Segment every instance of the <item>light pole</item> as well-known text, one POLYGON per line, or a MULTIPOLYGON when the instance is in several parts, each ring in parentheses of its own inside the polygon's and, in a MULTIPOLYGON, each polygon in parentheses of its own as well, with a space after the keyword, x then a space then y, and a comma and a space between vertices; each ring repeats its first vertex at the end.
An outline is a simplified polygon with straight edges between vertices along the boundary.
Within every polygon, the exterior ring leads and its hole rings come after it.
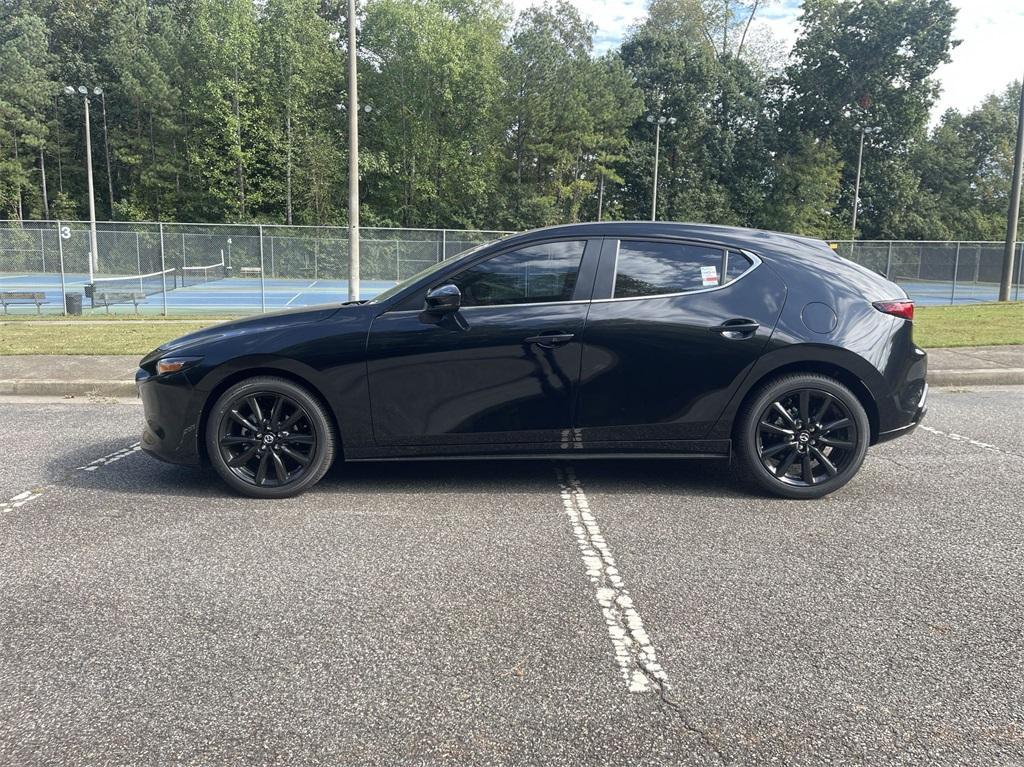
POLYGON ((655 124, 656 128, 655 137, 655 145, 654 166, 652 190, 651 222, 656 220, 658 180, 660 145, 660 132, 662 125, 672 125, 676 124, 677 120, 674 116, 647 114, 646 119, 648 123, 655 124))
POLYGON ((1024 173, 1024 83, 1022 83, 1019 100, 1019 104, 1013 173, 1008 212, 1003 264, 998 301, 1009 301, 1014 261, 1014 251, 1020 204, 1022 177, 1024 173))
MULTIPOLYGON (((77 87, 67 85, 64 90, 66 94, 73 95, 77 92, 82 95, 84 106, 85 138, 90 224, 89 284, 94 282, 94 272, 98 270, 98 253, 93 175, 91 151, 91 143, 89 97, 90 91, 84 84, 77 87)), ((92 95, 101 96, 103 92, 100 87, 93 87, 92 95)))
MULTIPOLYGON (((359 199, 358 156, 358 106, 354 74, 350 65, 350 79, 349 106, 343 103, 335 104, 336 109, 340 112, 348 112, 349 118, 349 233, 350 257, 349 301, 359 301, 359 199)), ((363 111, 368 114, 374 110, 371 104, 363 105, 363 111)))
POLYGON ((359 193, 358 118, 357 69, 358 52, 356 37, 356 0, 348 0, 348 93, 349 107, 348 111, 349 123, 349 240, 350 260, 349 301, 356 301, 360 300, 359 271, 359 193))
POLYGON ((855 183, 855 196, 853 205, 852 222, 852 239, 856 239, 857 223, 859 204, 860 199, 859 194, 862 166, 862 162, 865 139, 865 134, 875 134, 879 133, 881 129, 877 127, 868 128, 862 123, 854 126, 855 129, 860 131, 859 148, 855 183))

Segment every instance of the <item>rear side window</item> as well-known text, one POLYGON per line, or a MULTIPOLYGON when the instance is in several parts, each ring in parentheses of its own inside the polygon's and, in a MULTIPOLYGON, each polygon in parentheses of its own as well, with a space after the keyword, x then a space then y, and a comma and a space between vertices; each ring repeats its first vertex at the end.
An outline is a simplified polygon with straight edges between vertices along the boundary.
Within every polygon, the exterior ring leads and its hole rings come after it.
POLYGON ((484 306, 565 301, 572 299, 586 241, 559 241, 534 245, 497 255, 466 269, 450 280, 461 290, 463 306, 484 306))
POLYGON ((735 280, 753 265, 749 258, 735 251, 702 245, 654 241, 632 241, 624 240, 619 243, 613 298, 627 298, 680 293, 716 287, 735 280))

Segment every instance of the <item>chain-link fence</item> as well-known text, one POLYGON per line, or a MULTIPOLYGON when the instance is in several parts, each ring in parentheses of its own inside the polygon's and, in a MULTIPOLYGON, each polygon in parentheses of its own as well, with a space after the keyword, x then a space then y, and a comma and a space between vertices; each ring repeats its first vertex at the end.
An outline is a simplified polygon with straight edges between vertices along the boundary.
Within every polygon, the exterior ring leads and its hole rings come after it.
MULTIPOLYGON (((0 298, 4 313, 78 312, 83 303, 85 311, 176 314, 209 313, 240 314, 347 299, 349 267, 348 232, 346 227, 113 222, 97 222, 95 256, 88 221, 0 221, 0 298)), ((509 233, 505 231, 360 228, 360 297, 368 298, 436 262, 509 233)))
MULTIPOLYGON (((901 285, 911 298, 921 304, 950 304, 997 301, 1004 260, 1004 242, 969 241, 839 241, 832 244, 839 254, 880 274, 901 285)), ((1020 300, 1024 262, 1024 242, 1017 244, 1011 293, 1012 300, 1020 300)))
MULTIPOLYGON (((0 221, 0 302, 4 314, 85 312, 159 314, 219 313, 241 314, 342 300, 348 297, 349 257, 346 227, 114 222, 98 222, 94 257, 88 221, 0 221)), ((839 254, 897 281, 920 305, 996 301, 1003 260, 1003 242, 840 241, 833 244, 839 254)), ((361 233, 361 298, 368 298, 436 262, 510 233, 501 231, 362 228, 361 233)), ((1024 245, 1020 243, 1010 297, 1021 300, 1024 245)))

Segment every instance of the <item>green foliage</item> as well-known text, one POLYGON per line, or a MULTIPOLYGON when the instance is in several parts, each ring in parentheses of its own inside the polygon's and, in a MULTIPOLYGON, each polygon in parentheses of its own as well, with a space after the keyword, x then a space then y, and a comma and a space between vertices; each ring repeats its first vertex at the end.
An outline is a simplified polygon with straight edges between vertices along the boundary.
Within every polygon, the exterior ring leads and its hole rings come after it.
MULTIPOLYGON (((760 226, 828 237, 849 235, 861 124, 871 128, 864 140, 859 236, 997 239, 1004 227, 1019 84, 991 97, 969 115, 949 111, 931 131, 927 122, 937 93, 935 69, 949 58, 955 12, 949 0, 804 0, 801 35, 785 68, 772 61, 772 40, 753 37, 750 22, 771 0, 652 0, 648 19, 629 32, 620 49, 594 57, 593 28, 567 0, 544 0, 516 15, 500 0, 369 0, 360 8, 359 63, 360 115, 362 216, 366 225, 518 229, 567 221, 650 216, 657 117, 675 117, 660 130, 658 218, 760 226)), ((63 94, 64 84, 103 86, 104 99, 90 97, 93 160, 98 214, 127 219, 344 223, 347 209, 347 115, 336 106, 345 102, 347 55, 343 3, 333 0, 26 0, 0 4, 0 217, 75 217, 87 210, 82 97, 63 94)))

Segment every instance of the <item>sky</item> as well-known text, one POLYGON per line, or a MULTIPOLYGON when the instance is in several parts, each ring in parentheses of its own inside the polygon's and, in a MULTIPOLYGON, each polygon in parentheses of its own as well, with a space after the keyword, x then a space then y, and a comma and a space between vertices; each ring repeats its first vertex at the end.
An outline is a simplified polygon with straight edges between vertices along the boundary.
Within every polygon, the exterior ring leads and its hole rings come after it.
MULTIPOLYGON (((963 41, 952 53, 952 61, 939 68, 936 75, 942 86, 942 91, 933 111, 933 119, 950 107, 967 112, 991 93, 1001 91, 1013 80, 1024 75, 1024 0, 952 0, 959 11, 953 37, 963 41)), ((595 38, 595 48, 598 53, 617 46, 630 26, 643 19, 646 14, 647 0, 570 0, 599 28, 595 38)), ((770 0, 758 14, 754 28, 768 31, 788 49, 796 39, 800 0, 770 0)), ((515 7, 524 8, 534 4, 535 0, 512 0, 515 7)))

